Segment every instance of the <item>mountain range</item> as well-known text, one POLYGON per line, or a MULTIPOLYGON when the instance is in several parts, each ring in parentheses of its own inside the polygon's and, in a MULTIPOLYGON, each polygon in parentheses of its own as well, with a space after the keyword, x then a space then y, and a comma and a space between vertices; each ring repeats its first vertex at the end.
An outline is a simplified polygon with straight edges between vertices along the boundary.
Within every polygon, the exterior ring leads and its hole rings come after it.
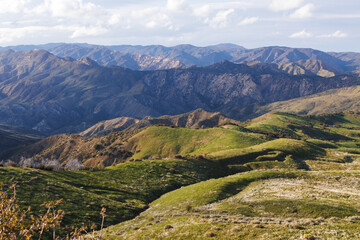
POLYGON ((352 74, 339 74, 332 77, 322 77, 315 75, 294 75, 278 68, 277 63, 235 63, 224 61, 208 66, 199 66, 151 71, 136 71, 116 66, 108 67, 99 65, 93 60, 87 57, 76 60, 68 57, 61 58, 43 50, 34 50, 26 52, 8 50, 0 53, 0 123, 22 126, 48 134, 68 132, 80 132, 100 121, 121 117, 143 118, 147 116, 157 117, 163 115, 174 115, 184 113, 199 108, 212 112, 220 112, 226 116, 238 120, 244 120, 248 118, 248 112, 254 112, 248 107, 257 104, 263 104, 300 97, 336 88, 358 85, 360 79, 352 74))
POLYGON ((122 45, 114 46, 109 46, 82 44, 51 43, 42 45, 27 45, 4 47, 0 48, 0 51, 12 50, 17 51, 27 51, 37 49, 42 49, 50 52, 59 57, 70 57, 76 59, 80 59, 85 57, 89 57, 101 65, 108 66, 116 65, 135 70, 157 70, 196 65, 201 66, 207 66, 225 60, 236 62, 250 62, 277 63, 279 68, 289 68, 288 64, 296 63, 297 67, 302 69, 296 73, 311 73, 318 74, 318 67, 310 65, 321 65, 323 69, 327 70, 340 72, 347 71, 360 71, 360 53, 342 52, 338 53, 330 52, 328 53, 317 50, 304 48, 293 48, 273 46, 274 47, 264 47, 253 49, 249 49, 233 44, 221 44, 204 47, 199 47, 187 44, 180 45, 172 47, 167 47, 159 45, 141 46, 122 45))

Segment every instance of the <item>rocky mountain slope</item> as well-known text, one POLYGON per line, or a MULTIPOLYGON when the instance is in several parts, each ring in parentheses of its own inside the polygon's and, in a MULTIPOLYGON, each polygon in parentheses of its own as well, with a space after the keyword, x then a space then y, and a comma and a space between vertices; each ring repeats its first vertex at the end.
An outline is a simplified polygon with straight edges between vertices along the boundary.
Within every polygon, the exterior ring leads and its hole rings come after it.
POLYGON ((278 64, 280 69, 281 69, 293 75, 312 75, 312 74, 324 77, 332 77, 336 75, 343 74, 344 74, 344 72, 339 70, 336 70, 323 64, 323 62, 319 60, 299 60, 301 61, 287 63, 283 64, 278 64))
POLYGON ((183 69, 175 69, 156 71, 134 71, 118 67, 102 67, 89 58, 75 60, 67 58, 60 58, 43 50, 34 50, 29 52, 20 52, 8 51, 0 53, 0 123, 10 124, 28 127, 49 134, 60 132, 80 132, 100 121, 125 116, 137 118, 148 116, 175 115, 201 108, 211 112, 219 112, 233 119, 246 119, 246 112, 249 105, 256 103, 267 103, 305 96, 330 89, 358 85, 360 81, 357 77, 349 75, 340 75, 328 78, 310 75, 293 76, 279 69, 276 64, 255 64, 251 66, 244 64, 234 64, 227 61, 204 67, 194 67, 183 69))
POLYGON ((100 122, 80 133, 80 135, 85 136, 106 135, 112 132, 124 130, 124 129, 131 130, 135 130, 143 128, 148 126, 155 125, 163 125, 180 127, 189 128, 211 128, 219 125, 232 123, 235 124, 239 124, 240 122, 225 117, 219 113, 213 113, 207 112, 201 109, 197 109, 197 110, 182 114, 178 115, 170 116, 167 115, 156 118, 154 117, 148 116, 140 120, 132 118, 126 117, 122 117, 104 121, 100 122))

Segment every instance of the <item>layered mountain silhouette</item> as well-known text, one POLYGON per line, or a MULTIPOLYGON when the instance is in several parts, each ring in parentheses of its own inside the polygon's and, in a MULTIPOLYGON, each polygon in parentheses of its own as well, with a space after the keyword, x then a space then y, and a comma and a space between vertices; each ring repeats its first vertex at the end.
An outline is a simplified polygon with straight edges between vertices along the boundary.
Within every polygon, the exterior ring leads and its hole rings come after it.
POLYGON ((324 91, 330 89, 358 85, 360 82, 357 76, 340 74, 333 77, 324 78, 314 75, 293 75, 279 68, 277 64, 258 63, 254 64, 237 64, 225 61, 209 66, 199 66, 153 71, 135 71, 118 67, 103 67, 88 57, 76 60, 69 58, 60 58, 44 50, 34 50, 26 52, 16 52, 10 50, 0 53, 0 123, 22 126, 49 134, 68 132, 80 132, 100 121, 121 117, 143 118, 147 116, 157 117, 164 115, 174 115, 188 112, 200 108, 212 112, 220 112, 228 117, 240 120, 246 119, 249 106, 291 99, 324 91))
POLYGON ((249 49, 233 44, 222 44, 204 47, 199 47, 191 45, 180 45, 172 47, 167 47, 159 45, 141 46, 122 45, 116 46, 107 46, 84 44, 74 44, 54 43, 42 45, 27 45, 7 47, 0 48, 0 51, 5 51, 10 49, 16 51, 27 51, 35 49, 41 49, 46 50, 60 57, 70 57, 76 59, 80 59, 85 57, 89 57, 101 65, 108 66, 116 65, 135 70, 157 70, 196 65, 201 66, 211 65, 224 60, 235 62, 251 62, 274 63, 278 64, 280 69, 289 68, 289 73, 303 74, 310 73, 317 74, 321 76, 331 76, 332 74, 321 72, 321 69, 335 73, 346 71, 360 71, 360 53, 327 53, 312 49, 280 47, 275 46, 271 47, 265 47, 254 49, 249 49), (290 67, 286 65, 295 63, 297 67, 290 67))

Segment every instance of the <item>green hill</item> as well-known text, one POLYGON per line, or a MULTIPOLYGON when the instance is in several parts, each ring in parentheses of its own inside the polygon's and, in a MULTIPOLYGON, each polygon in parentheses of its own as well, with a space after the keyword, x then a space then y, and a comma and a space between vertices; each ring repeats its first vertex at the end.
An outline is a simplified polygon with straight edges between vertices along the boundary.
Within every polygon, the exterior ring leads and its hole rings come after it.
POLYGON ((133 158, 146 158, 152 156, 169 157, 177 155, 175 154, 188 155, 207 154, 212 152, 229 149, 247 147, 264 142, 264 141, 259 134, 243 132, 230 129, 222 128, 198 129, 177 128, 165 127, 155 127, 149 127, 132 137, 128 141, 128 149, 135 153, 133 158))

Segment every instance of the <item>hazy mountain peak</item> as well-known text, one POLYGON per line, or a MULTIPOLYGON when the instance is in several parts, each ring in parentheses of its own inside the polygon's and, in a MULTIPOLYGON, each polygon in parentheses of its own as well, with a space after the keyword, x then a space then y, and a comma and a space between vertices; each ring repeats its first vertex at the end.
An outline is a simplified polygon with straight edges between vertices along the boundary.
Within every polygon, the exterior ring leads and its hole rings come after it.
POLYGON ((243 47, 236 44, 230 43, 219 43, 221 44, 211 45, 206 47, 218 50, 225 50, 237 48, 237 49, 241 49, 245 50, 246 48, 243 47))

